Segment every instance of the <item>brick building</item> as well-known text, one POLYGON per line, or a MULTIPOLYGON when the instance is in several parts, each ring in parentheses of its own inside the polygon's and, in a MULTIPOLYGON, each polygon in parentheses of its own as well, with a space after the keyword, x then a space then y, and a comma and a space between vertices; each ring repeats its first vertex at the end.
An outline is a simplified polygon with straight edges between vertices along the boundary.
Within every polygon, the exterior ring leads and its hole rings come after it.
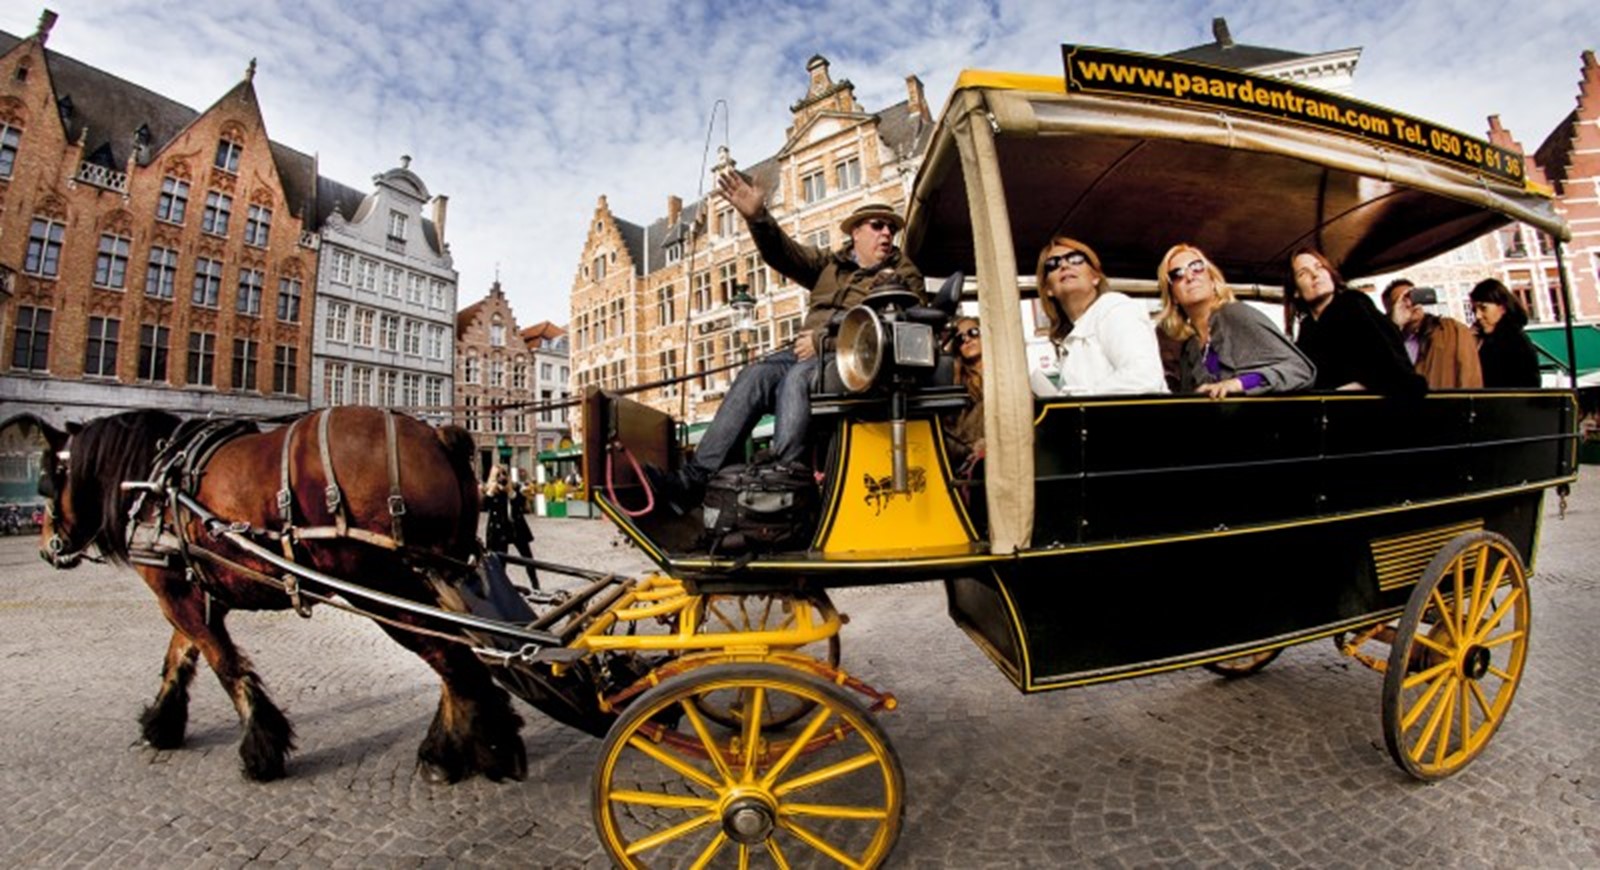
POLYGON ((316 173, 313 158, 269 140, 253 85, 254 62, 239 83, 200 113, 45 47, 56 16, 46 11, 36 32, 24 39, 0 32, 0 266, 12 272, 12 292, 0 297, 0 396, 13 411, 32 411, 58 423, 136 407, 162 407, 182 413, 275 414, 305 408, 309 393, 310 297, 318 264, 311 224, 316 173))
POLYGON ((532 408, 536 450, 541 453, 558 449, 570 441, 572 412, 568 408, 554 407, 569 398, 570 369, 569 340, 565 329, 547 320, 521 330, 520 335, 531 356, 532 397, 538 404, 532 408))
MULTIPOLYGON (((591 217, 571 296, 571 358, 576 388, 632 386, 697 372, 707 373, 681 384, 650 389, 634 397, 690 423, 709 421, 736 371, 710 371, 743 358, 729 303, 738 284, 747 285, 756 305, 758 336, 750 353, 765 352, 794 338, 804 313, 807 292, 764 266, 738 213, 714 196, 686 206, 678 196, 667 196, 665 215, 645 225, 616 216, 602 195, 591 217)), ((845 241, 837 227, 843 217, 867 200, 887 201, 903 211, 934 124, 919 79, 907 76, 907 100, 870 112, 857 101, 850 80, 833 81, 827 59, 816 55, 807 63, 808 87, 791 107, 785 141, 777 153, 743 169, 769 191, 768 206, 784 230, 797 240, 833 248, 845 241)))
POLYGON ((494 463, 506 464, 531 475, 538 449, 536 414, 529 409, 537 390, 535 357, 522 335, 499 281, 494 282, 485 296, 455 314, 455 396, 454 421, 471 432, 477 443, 481 475, 494 463))

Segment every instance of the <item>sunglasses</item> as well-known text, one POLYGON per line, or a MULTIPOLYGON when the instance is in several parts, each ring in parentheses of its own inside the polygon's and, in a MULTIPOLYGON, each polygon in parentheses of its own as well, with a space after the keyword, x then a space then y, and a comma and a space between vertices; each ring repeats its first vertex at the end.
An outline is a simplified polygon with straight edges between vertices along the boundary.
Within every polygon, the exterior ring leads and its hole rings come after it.
POLYGON ((887 230, 894 231, 896 227, 894 223, 883 219, 871 219, 863 222, 865 226, 876 232, 881 232, 887 230))
POLYGON ((970 340, 981 338, 981 332, 979 327, 971 327, 964 331, 958 332, 958 336, 963 342, 970 340))
POLYGON ((1196 259, 1183 266, 1170 269, 1166 274, 1169 282, 1176 283, 1187 277, 1198 277, 1206 273, 1206 264, 1204 260, 1196 259))
POLYGON ((1046 258, 1044 262, 1044 267, 1047 274, 1055 271, 1063 265, 1080 266, 1088 263, 1088 256, 1082 252, 1073 250, 1067 253, 1046 258))

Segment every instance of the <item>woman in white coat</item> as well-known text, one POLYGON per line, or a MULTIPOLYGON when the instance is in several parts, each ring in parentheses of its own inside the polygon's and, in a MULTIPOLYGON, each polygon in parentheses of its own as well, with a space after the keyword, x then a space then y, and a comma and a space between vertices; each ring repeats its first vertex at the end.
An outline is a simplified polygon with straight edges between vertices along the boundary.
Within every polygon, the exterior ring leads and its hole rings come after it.
POLYGON ((1037 275, 1040 299, 1051 324, 1050 337, 1057 351, 1059 384, 1053 383, 1042 371, 1035 371, 1030 379, 1036 396, 1167 393, 1155 330, 1144 305, 1121 293, 1109 291, 1099 258, 1088 245, 1064 236, 1057 236, 1040 252, 1037 275))

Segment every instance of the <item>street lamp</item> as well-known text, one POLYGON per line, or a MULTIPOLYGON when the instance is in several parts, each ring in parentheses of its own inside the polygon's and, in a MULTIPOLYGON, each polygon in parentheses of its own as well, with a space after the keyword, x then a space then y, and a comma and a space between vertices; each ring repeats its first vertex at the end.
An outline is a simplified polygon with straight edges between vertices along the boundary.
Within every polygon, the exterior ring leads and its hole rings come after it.
POLYGON ((728 301, 733 313, 733 323, 736 336, 740 346, 748 353, 755 344, 757 336, 757 329, 754 316, 756 301, 748 292, 748 284, 734 284, 734 296, 728 301))

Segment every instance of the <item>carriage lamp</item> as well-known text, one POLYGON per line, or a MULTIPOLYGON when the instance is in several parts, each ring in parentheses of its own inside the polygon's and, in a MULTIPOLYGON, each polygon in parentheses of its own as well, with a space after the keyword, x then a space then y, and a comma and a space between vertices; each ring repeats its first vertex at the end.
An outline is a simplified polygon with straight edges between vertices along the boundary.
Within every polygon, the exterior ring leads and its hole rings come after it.
POLYGON ((922 308, 916 295, 902 288, 875 292, 846 313, 840 323, 835 344, 837 370, 844 387, 852 393, 863 393, 886 381, 890 391, 891 491, 901 493, 909 492, 906 431, 907 394, 917 381, 920 373, 932 372, 937 360, 933 324, 945 319, 940 312, 922 308))
POLYGON ((734 284, 734 294, 728 303, 733 311, 733 325, 737 339, 741 347, 748 349, 754 346, 757 336, 757 331, 754 314, 757 302, 748 292, 748 284, 734 284))

